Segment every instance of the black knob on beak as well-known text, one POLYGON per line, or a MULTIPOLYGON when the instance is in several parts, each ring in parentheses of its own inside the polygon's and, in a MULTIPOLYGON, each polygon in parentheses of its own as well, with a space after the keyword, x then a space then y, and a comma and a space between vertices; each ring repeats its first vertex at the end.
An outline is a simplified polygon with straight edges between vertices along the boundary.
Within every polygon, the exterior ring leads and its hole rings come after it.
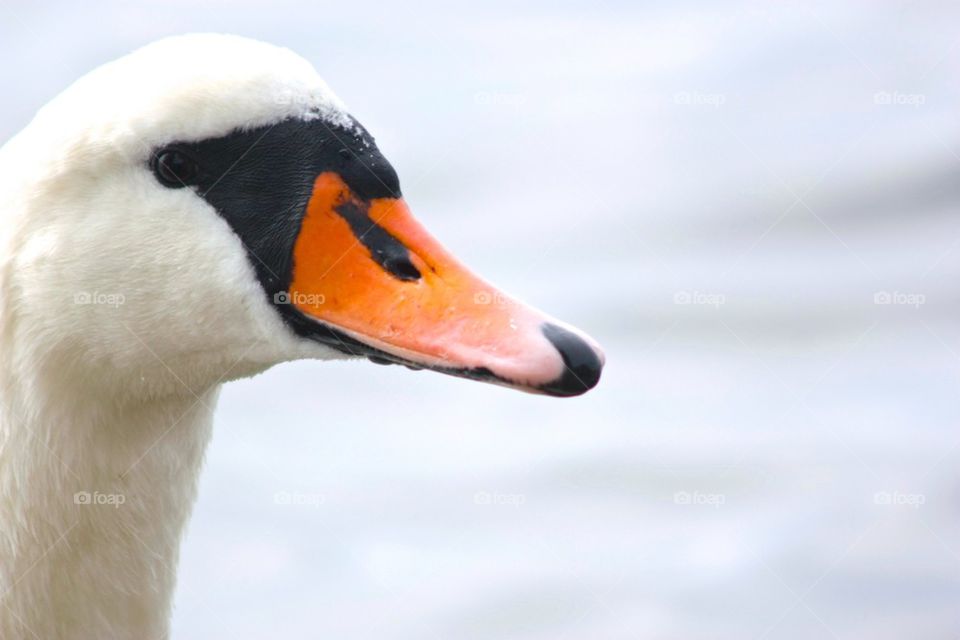
POLYGON ((565 367, 563 374, 557 379, 539 388, 543 391, 553 396, 574 396, 582 394, 596 386, 600 378, 603 365, 601 355, 589 344, 576 334, 556 325, 547 323, 541 327, 543 334, 558 351, 565 367))

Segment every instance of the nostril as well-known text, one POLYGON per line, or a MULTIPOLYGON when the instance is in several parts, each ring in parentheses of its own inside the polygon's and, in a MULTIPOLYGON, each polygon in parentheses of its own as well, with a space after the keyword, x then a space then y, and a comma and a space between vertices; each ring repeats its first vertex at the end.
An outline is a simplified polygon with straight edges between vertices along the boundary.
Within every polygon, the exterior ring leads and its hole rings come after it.
POLYGON ((405 256, 391 256, 386 258, 383 263, 384 268, 390 273, 402 280, 409 281, 416 280, 421 278, 421 274, 419 270, 412 262, 409 257, 405 256))
POLYGON ((541 390, 552 395, 563 396, 579 395, 596 386, 600 378, 603 365, 600 355, 595 349, 575 333, 553 324, 545 323, 541 328, 544 335, 557 350, 563 360, 564 372, 559 378, 540 387, 541 390))

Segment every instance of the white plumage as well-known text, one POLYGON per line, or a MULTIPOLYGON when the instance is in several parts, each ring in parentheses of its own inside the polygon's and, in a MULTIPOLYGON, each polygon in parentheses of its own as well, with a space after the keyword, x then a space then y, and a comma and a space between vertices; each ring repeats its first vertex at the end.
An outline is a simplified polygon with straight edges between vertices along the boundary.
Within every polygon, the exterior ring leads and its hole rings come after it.
POLYGON ((219 384, 295 358, 342 358, 328 348, 293 337, 267 303, 237 237, 211 207, 187 191, 158 188, 146 165, 151 149, 175 139, 198 139, 296 117, 347 123, 342 105, 305 60, 284 49, 232 36, 192 35, 162 40, 87 74, 41 110, 33 121, 0 151, 0 499, 0 638, 60 638, 137 639, 165 637, 181 532, 192 505, 219 384), (121 508, 103 496, 123 496, 121 508))

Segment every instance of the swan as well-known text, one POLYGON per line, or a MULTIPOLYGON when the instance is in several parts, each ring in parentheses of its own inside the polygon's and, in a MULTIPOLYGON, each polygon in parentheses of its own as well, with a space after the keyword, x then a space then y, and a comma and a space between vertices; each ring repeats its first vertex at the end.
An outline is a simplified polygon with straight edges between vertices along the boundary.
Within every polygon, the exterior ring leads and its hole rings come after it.
POLYGON ((0 149, 0 509, 0 639, 166 638, 181 534, 190 514, 220 385, 292 360, 356 358, 435 371, 553 396, 577 396, 597 384, 605 360, 599 345, 585 334, 501 293, 458 263, 411 215, 395 172, 368 133, 303 58, 283 48, 235 36, 194 34, 157 41, 86 74, 40 110, 32 121, 0 149))

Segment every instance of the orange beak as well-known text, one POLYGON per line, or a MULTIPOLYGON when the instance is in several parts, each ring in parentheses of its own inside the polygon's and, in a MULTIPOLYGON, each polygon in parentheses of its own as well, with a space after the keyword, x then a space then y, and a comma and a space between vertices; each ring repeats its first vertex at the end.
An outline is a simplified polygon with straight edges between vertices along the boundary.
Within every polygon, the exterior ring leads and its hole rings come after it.
POLYGON ((579 395, 596 385, 605 359, 598 345, 584 334, 506 296, 461 266, 412 216, 403 198, 359 199, 336 172, 324 172, 317 179, 293 250, 293 270, 288 303, 311 321, 329 330, 341 349, 381 362, 398 363, 557 396, 579 395))

